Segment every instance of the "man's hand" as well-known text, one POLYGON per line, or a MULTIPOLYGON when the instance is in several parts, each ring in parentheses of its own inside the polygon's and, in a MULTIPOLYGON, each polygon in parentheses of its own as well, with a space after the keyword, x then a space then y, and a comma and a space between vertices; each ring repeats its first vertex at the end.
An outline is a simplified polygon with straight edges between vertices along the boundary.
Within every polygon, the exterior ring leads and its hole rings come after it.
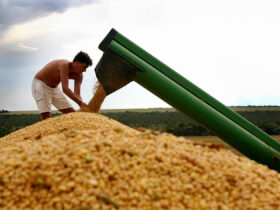
POLYGON ((82 108, 83 107, 88 107, 88 105, 86 103, 82 102, 81 103, 79 106, 82 108))
POLYGON ((90 110, 87 104, 83 102, 81 102, 80 107, 80 111, 85 112, 90 112, 90 110))

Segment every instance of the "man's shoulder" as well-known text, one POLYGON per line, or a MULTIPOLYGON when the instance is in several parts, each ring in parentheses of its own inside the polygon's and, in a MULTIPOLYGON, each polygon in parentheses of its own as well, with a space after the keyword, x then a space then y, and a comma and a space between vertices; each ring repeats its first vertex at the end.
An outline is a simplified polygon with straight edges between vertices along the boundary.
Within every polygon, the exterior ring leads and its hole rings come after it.
POLYGON ((59 60, 55 60, 53 61, 58 68, 59 69, 63 69, 61 68, 65 69, 69 69, 70 64, 71 62, 65 59, 57 59, 59 60))
POLYGON ((59 65, 67 65, 71 63, 71 62, 65 59, 59 59, 51 61, 59 65))

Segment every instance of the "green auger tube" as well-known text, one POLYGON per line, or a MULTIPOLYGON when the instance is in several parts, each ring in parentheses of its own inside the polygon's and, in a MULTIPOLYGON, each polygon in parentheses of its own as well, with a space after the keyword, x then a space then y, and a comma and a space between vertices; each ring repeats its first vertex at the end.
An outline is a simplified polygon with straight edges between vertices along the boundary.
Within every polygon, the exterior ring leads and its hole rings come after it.
POLYGON ((279 152, 248 131, 243 127, 239 125, 228 117, 211 106, 186 88, 179 84, 167 75, 163 73, 134 53, 127 48, 121 45, 121 43, 114 40, 109 41, 105 38, 101 44, 106 41, 106 48, 104 48, 104 53, 95 70, 97 77, 103 86, 107 95, 115 91, 133 80, 159 97, 168 103, 172 106, 191 118, 196 121, 211 132, 218 136, 245 155, 250 158, 260 163, 268 165, 271 168, 280 171, 280 156, 279 152), (129 77, 124 76, 129 74, 129 77))
POLYGON ((112 40, 114 40, 124 47, 149 64, 166 76, 168 77, 203 101, 239 125, 246 130, 254 135, 262 141, 276 150, 280 152, 280 142, 277 141, 260 129, 237 113, 230 109, 210 95, 185 78, 150 54, 138 46, 118 32, 114 29, 112 29, 99 45, 99 49, 105 51, 112 40))

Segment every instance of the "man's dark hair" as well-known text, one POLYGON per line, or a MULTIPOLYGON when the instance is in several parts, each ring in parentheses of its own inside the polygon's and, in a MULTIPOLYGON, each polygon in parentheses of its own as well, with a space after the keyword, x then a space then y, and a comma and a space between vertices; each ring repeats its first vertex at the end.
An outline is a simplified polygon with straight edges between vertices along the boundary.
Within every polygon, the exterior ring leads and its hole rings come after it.
POLYGON ((81 63, 85 63, 89 66, 93 65, 92 64, 92 61, 88 54, 84 52, 81 51, 74 57, 73 62, 76 62, 77 61, 81 63))

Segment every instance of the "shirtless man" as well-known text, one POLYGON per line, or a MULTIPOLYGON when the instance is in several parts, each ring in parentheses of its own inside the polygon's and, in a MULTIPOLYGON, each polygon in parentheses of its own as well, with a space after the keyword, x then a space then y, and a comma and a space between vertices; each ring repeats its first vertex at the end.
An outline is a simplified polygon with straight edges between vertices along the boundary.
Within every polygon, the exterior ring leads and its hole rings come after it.
POLYGON ((83 77, 82 73, 86 71, 87 67, 91 66, 92 62, 90 58, 85 52, 80 52, 74 57, 73 62, 66 60, 54 60, 49 63, 38 72, 35 76, 33 80, 32 87, 32 93, 35 100, 37 104, 42 120, 46 119, 51 117, 51 106, 52 104, 60 111, 64 114, 71 112, 75 112, 74 108, 71 105, 67 100, 65 96, 61 91, 58 86, 61 81, 63 92, 70 98, 74 101, 82 108, 87 107, 87 104, 83 102, 80 93, 80 88, 82 83, 83 77), (69 79, 74 79, 74 92, 68 87, 69 79))

